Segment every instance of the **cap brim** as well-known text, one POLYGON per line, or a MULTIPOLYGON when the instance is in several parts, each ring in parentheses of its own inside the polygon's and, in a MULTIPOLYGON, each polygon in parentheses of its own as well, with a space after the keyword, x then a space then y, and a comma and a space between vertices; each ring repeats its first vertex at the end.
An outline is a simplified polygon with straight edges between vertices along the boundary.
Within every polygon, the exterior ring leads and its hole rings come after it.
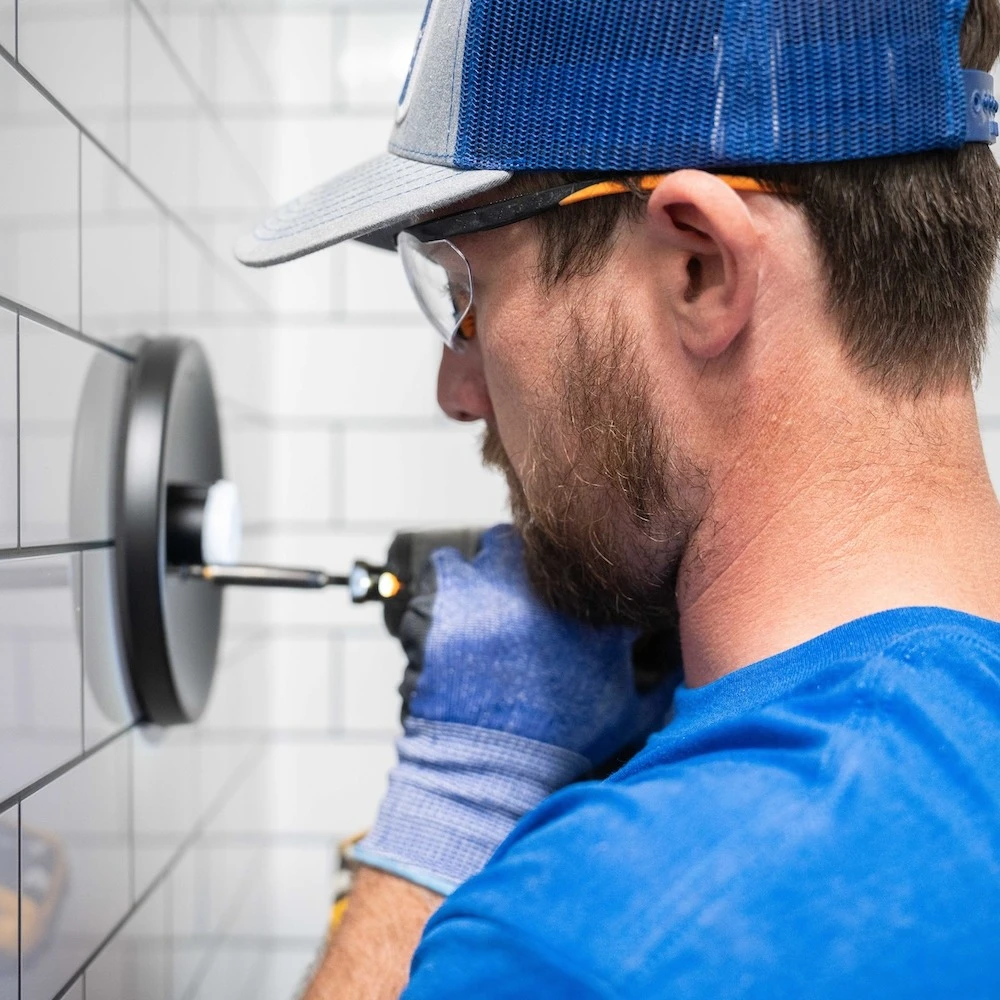
POLYGON ((262 267, 285 262, 350 239, 361 239, 374 245, 392 249, 397 232, 437 211, 500 186, 510 179, 511 174, 503 171, 458 170, 450 167, 423 163, 387 153, 374 158, 318 187, 284 206, 236 245, 236 256, 241 262, 251 267, 262 267))

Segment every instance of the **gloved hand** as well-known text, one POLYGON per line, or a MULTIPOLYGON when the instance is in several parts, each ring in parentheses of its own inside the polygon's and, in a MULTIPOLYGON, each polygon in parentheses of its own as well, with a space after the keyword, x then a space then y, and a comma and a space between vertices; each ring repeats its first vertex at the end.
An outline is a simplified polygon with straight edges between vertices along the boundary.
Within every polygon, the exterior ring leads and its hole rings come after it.
POLYGON ((403 736, 398 743, 399 758, 375 826, 354 851, 355 859, 446 894, 481 869, 520 819, 544 799, 662 727, 678 676, 673 676, 646 693, 636 691, 632 651, 638 633, 625 628, 594 629, 544 607, 531 592, 524 566, 521 539, 511 526, 500 526, 485 533, 476 557, 467 560, 455 549, 435 550, 425 571, 411 587, 404 613, 398 620, 400 637, 409 659, 403 736))

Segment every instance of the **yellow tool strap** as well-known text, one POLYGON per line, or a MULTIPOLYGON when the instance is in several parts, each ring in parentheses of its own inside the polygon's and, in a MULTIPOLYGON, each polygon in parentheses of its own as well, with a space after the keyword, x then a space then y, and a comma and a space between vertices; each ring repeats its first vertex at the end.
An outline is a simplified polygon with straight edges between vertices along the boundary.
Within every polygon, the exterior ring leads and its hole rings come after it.
POLYGON ((358 866, 353 856, 353 847, 366 836, 367 830, 340 842, 338 846, 338 887, 330 914, 329 925, 329 930, 331 934, 338 930, 342 923, 348 908, 354 873, 358 866))

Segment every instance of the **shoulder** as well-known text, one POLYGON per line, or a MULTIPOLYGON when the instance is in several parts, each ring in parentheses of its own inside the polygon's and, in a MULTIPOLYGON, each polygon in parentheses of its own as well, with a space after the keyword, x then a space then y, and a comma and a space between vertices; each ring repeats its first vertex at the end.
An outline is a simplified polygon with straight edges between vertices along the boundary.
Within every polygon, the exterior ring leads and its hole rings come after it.
MULTIPOLYGON (((570 968, 588 976, 600 995, 698 997, 713 995, 752 997, 815 994, 818 982, 829 996, 863 981, 894 991, 903 979, 918 995, 947 994, 960 985, 973 997, 994 972, 986 943, 1000 935, 1000 881, 995 877, 1000 848, 1000 782, 980 739, 951 731, 951 722, 905 685, 869 676, 869 692, 838 693, 831 708, 815 690, 748 715, 676 753, 663 755, 653 745, 626 780, 576 785, 551 798, 521 824, 482 873, 457 891, 433 919, 418 959, 428 962, 476 926, 501 950, 544 956, 555 986, 570 968)), ((926 646, 910 666, 927 669, 926 646)))

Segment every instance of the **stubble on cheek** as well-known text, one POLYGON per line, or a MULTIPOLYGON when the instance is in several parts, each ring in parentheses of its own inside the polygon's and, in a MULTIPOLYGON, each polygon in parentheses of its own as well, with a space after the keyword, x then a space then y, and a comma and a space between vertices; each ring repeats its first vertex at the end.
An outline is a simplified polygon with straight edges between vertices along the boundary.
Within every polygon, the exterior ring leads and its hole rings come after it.
POLYGON ((649 379, 636 358, 633 338, 626 324, 612 311, 599 350, 595 350, 583 322, 576 319, 562 365, 557 405, 527 418, 527 443, 521 458, 522 471, 519 476, 495 428, 487 428, 482 447, 484 464, 503 472, 508 482, 513 519, 524 539, 527 568, 538 595, 551 606, 596 625, 625 624, 646 628, 667 628, 676 622, 676 573, 692 521, 681 499, 681 485, 697 478, 693 470, 681 466, 670 443, 661 440, 651 407, 649 379))

